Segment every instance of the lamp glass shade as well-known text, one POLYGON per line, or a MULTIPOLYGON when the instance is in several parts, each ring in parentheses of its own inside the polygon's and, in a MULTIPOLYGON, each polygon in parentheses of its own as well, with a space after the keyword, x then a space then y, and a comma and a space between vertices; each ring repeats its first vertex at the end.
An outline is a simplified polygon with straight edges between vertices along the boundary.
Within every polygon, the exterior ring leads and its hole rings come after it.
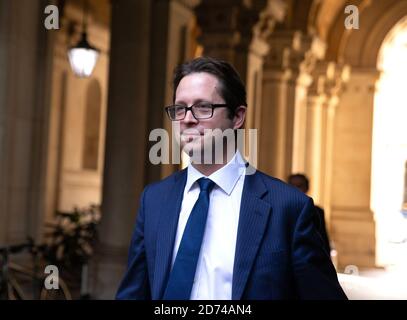
POLYGON ((75 75, 79 77, 84 78, 89 77, 92 73, 97 61, 99 55, 99 51, 88 44, 86 37, 86 33, 83 33, 81 39, 77 45, 73 47, 68 50, 68 56, 71 67, 75 75))

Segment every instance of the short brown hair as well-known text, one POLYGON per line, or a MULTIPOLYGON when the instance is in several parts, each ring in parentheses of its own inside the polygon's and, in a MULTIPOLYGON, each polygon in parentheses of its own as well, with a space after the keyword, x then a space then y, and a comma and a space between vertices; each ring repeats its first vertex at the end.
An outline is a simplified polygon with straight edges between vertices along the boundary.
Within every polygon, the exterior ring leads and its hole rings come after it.
POLYGON ((246 89, 238 73, 230 63, 210 57, 199 57, 186 62, 177 67, 174 72, 173 83, 173 102, 175 102, 175 97, 177 88, 182 78, 193 73, 205 72, 214 75, 218 80, 220 84, 220 91, 219 93, 224 100, 231 112, 230 116, 233 116, 237 107, 242 106, 247 106, 246 97, 246 89))

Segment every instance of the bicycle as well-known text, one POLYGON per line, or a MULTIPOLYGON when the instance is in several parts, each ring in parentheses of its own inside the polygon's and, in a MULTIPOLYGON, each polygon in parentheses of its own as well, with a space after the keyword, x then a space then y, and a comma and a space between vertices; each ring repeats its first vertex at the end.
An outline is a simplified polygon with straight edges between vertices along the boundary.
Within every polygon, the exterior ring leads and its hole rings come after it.
POLYGON ((74 208, 73 212, 57 212, 55 220, 44 225, 49 229, 45 233, 45 244, 35 245, 33 239, 29 238, 26 243, 0 248, 0 299, 45 299, 49 300, 70 299, 74 295, 83 300, 91 298, 88 288, 88 263, 93 251, 93 245, 97 235, 96 227, 100 217, 99 205, 92 205, 85 209, 74 208), (58 290, 52 289, 52 286, 45 287, 48 279, 53 276, 44 273, 46 266, 59 266, 58 273, 58 290), (26 266, 10 261, 10 256, 20 253, 27 249, 31 256, 31 266, 26 266))
POLYGON ((45 270, 45 261, 41 261, 40 255, 46 249, 46 245, 35 245, 31 239, 22 244, 0 247, 1 266, 0 273, 0 299, 13 300, 32 300, 36 299, 45 300, 71 300, 72 296, 70 291, 64 280, 60 277, 57 278, 58 289, 48 288, 46 284, 49 276, 39 270, 45 270), (26 248, 31 255, 33 267, 29 267, 10 261, 10 256, 15 254, 22 253, 26 248))
POLYGON ((45 233, 45 237, 48 248, 47 255, 47 259, 61 266, 64 272, 64 279, 71 284, 71 289, 78 291, 78 298, 82 300, 87 300, 92 298, 88 289, 88 283, 89 261, 92 257, 95 243, 97 240, 97 226, 101 215, 99 206, 94 204, 83 208, 74 207, 73 211, 66 212, 62 211, 57 211, 53 221, 46 222, 45 226, 49 229, 45 233))

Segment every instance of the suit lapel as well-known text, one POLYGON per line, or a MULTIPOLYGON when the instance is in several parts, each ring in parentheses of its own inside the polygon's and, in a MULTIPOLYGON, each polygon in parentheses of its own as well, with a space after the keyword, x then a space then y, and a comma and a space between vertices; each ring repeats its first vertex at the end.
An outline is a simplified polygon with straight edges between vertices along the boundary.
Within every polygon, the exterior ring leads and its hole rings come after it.
POLYGON ((174 243, 183 196, 187 175, 187 170, 182 170, 179 174, 174 177, 174 184, 162 203, 162 208, 160 214, 160 222, 156 231, 157 233, 156 254, 155 261, 154 278, 152 290, 152 299, 161 299, 163 294, 164 286, 167 281, 170 269, 174 243))
POLYGON ((271 211, 271 205, 260 198, 267 192, 266 187, 258 172, 252 175, 246 175, 242 196, 237 237, 233 275, 232 292, 232 299, 235 300, 241 299, 247 281, 253 264, 266 228, 268 219, 271 211))

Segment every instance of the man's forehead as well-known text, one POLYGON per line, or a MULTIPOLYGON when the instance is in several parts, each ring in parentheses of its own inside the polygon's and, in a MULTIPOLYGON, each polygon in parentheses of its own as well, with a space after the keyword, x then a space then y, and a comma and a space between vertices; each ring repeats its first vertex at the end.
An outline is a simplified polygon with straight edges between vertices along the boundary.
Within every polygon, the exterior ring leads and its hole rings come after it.
POLYGON ((180 81, 176 90, 176 100, 198 94, 208 94, 217 96, 221 97, 220 92, 220 83, 217 77, 209 73, 205 72, 200 72, 198 73, 192 73, 185 76, 180 81))
POLYGON ((180 81, 178 88, 179 88, 181 84, 198 84, 196 85, 203 84, 212 84, 216 86, 218 86, 219 82, 219 79, 214 75, 210 73, 206 72, 194 72, 184 76, 180 81))

